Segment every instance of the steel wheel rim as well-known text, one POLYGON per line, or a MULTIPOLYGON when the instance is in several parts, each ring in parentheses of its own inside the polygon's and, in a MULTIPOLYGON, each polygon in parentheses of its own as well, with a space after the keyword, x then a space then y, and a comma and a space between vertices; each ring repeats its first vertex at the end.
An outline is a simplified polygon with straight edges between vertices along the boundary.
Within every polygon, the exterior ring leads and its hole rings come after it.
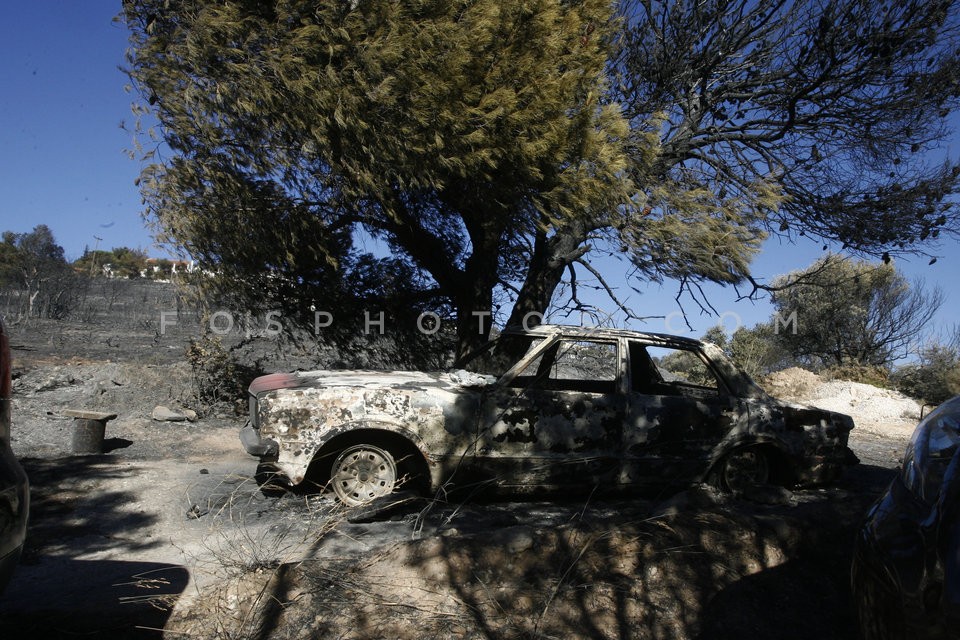
POLYGON ((747 449, 729 454, 724 466, 724 482, 730 491, 741 491, 747 488, 765 485, 769 479, 769 465, 766 457, 762 452, 751 449, 747 449))
POLYGON ((336 459, 332 476, 332 483, 335 494, 345 504, 352 506, 362 505, 374 499, 392 492, 396 483, 397 473, 395 462, 389 453, 379 448, 367 445, 359 445, 346 450, 336 459))

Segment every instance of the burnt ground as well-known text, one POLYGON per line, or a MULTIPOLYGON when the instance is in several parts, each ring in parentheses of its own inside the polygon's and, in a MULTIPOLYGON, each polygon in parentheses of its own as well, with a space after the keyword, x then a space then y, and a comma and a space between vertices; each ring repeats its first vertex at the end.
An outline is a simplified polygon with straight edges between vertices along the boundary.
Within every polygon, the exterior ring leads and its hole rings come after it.
POLYGON ((123 326, 40 324, 13 327, 15 389, 13 446, 31 477, 32 518, 22 563, 0 601, 0 634, 4 637, 159 637, 165 628, 167 637, 458 637, 780 638, 855 638, 847 582, 853 536, 867 508, 891 478, 910 433, 902 426, 854 431, 852 446, 863 461, 833 487, 733 498, 699 487, 678 495, 611 499, 540 497, 535 500, 490 500, 483 502, 413 502, 365 520, 339 510, 327 496, 304 494, 264 495, 256 481, 256 461, 243 452, 236 435, 245 418, 225 405, 191 423, 154 422, 149 415, 156 404, 192 409, 193 383, 182 352, 192 327, 160 336, 148 319, 123 326), (82 457, 71 453, 72 420, 62 414, 65 409, 110 410, 120 415, 108 425, 105 454, 82 457))

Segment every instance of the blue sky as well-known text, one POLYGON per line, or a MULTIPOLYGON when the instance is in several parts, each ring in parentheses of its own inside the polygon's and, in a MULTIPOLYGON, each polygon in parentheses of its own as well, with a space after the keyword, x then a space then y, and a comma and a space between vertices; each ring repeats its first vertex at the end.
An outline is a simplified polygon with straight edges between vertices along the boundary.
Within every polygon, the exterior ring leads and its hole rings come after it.
MULTIPOLYGON (((0 230, 28 231, 41 222, 50 226, 69 259, 78 258, 86 247, 107 248, 122 246, 142 248, 154 255, 162 255, 142 222, 140 196, 134 182, 140 171, 139 162, 127 156, 133 139, 120 123, 132 124, 131 104, 136 97, 124 90, 128 80, 121 70, 128 39, 124 25, 112 22, 120 7, 119 1, 87 0, 60 1, 38 0, 34 2, 4 2, 4 19, 0 23, 0 206, 0 230)), ((960 271, 957 240, 949 240, 933 250, 941 258, 930 267, 926 259, 898 260, 897 265, 908 277, 923 277, 929 286, 941 285, 947 296, 932 331, 947 331, 960 320, 960 295, 955 284, 960 271)), ((785 245, 771 239, 754 264, 754 275, 763 280, 808 265, 821 254, 821 243, 785 245)), ((749 326, 769 318, 772 308, 765 302, 737 301, 732 288, 709 287, 708 294, 717 312, 725 314, 725 325, 732 329, 737 317, 749 326)), ((674 300, 677 286, 650 287, 641 295, 630 292, 628 303, 641 315, 668 316, 681 310, 674 300)), ((701 315, 692 301, 683 303, 696 336, 718 322, 718 316, 701 315)), ((669 326, 661 318, 632 326, 649 330, 687 333, 682 321, 674 316, 669 326)), ((612 260, 597 263, 615 282, 622 266, 612 260)), ((960 143, 943 150, 953 156, 960 154, 960 143)), ((594 303, 612 307, 598 297, 594 303)))
POLYGON ((119 10, 119 1, 41 1, 4 3, 3 19, 0 23, 0 206, 0 229, 21 232, 41 223, 49 225, 70 259, 81 256, 86 245, 93 248, 99 235, 101 247, 128 246, 151 250, 151 239, 140 218, 140 196, 134 184, 140 166, 124 152, 132 147, 132 137, 119 126, 133 121, 130 106, 134 96, 125 92, 126 77, 120 70, 128 40, 125 26, 111 22, 119 10))

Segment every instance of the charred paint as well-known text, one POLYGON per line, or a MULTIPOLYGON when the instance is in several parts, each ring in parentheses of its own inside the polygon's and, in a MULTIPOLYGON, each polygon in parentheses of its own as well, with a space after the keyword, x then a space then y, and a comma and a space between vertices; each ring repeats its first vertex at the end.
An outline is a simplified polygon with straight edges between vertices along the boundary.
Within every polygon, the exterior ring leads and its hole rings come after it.
POLYGON ((521 456, 535 452, 574 453, 595 449, 610 449, 618 446, 623 425, 623 404, 615 394, 608 395, 549 391, 538 389, 507 389, 489 394, 484 400, 481 418, 484 425, 488 425, 481 435, 487 442, 488 452, 492 455, 521 456))
POLYGON ((374 425, 410 440, 430 460, 433 483, 440 483, 465 460, 512 485, 605 482, 628 485, 675 478, 696 481, 729 450, 752 443, 763 443, 781 450, 801 480, 815 482, 834 477, 841 468, 852 423, 848 417, 816 409, 791 407, 769 397, 714 346, 676 337, 621 331, 543 327, 530 332, 539 342, 497 381, 484 374, 459 371, 447 374, 353 371, 323 371, 265 376, 251 384, 251 421, 260 438, 277 442, 276 467, 298 483, 314 455, 327 443, 342 434, 374 425), (596 335, 614 356, 617 380, 583 380, 580 388, 543 388, 519 385, 520 373, 539 358, 550 358, 559 340, 569 338, 583 343, 596 335), (718 389, 660 385, 660 396, 631 391, 630 344, 638 343, 696 350, 718 377, 718 389))

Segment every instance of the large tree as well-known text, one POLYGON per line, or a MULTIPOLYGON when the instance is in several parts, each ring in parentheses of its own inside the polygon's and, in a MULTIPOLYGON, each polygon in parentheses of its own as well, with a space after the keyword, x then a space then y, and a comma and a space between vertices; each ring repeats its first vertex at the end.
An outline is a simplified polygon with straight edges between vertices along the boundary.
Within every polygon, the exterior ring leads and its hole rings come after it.
POLYGON ((461 353, 483 340, 490 328, 483 315, 502 307, 508 324, 548 308, 560 282, 583 268, 600 277, 588 259, 603 250, 626 255, 640 279, 678 278, 685 286, 705 280, 736 284, 750 278, 749 262, 767 233, 806 234, 842 241, 861 252, 924 251, 917 243, 957 227, 948 199, 960 173, 951 163, 931 169, 921 159, 944 135, 943 123, 957 102, 957 18, 953 3, 906 2, 881 9, 875 2, 684 1, 668 3, 543 0, 516 4, 494 0, 210 3, 197 0, 125 0, 124 17, 132 32, 129 73, 160 122, 161 136, 173 153, 146 168, 142 183, 149 213, 165 237, 216 268, 217 281, 246 301, 299 299, 319 306, 348 279, 363 237, 382 239, 412 276, 407 299, 412 303, 445 302, 456 319, 461 353))
POLYGON ((267 269, 291 277, 301 287, 315 276, 322 292, 348 257, 352 232, 361 227, 425 273, 455 310, 462 351, 483 340, 489 330, 494 291, 504 281, 517 280, 530 260, 528 242, 555 226, 615 214, 630 198, 621 141, 628 131, 617 107, 603 104, 610 8, 601 0, 578 3, 424 2, 162 2, 149 0, 124 3, 133 34, 132 75, 157 110, 165 140, 176 155, 147 171, 144 184, 150 207, 162 229, 190 252, 244 279, 248 273, 267 269))

